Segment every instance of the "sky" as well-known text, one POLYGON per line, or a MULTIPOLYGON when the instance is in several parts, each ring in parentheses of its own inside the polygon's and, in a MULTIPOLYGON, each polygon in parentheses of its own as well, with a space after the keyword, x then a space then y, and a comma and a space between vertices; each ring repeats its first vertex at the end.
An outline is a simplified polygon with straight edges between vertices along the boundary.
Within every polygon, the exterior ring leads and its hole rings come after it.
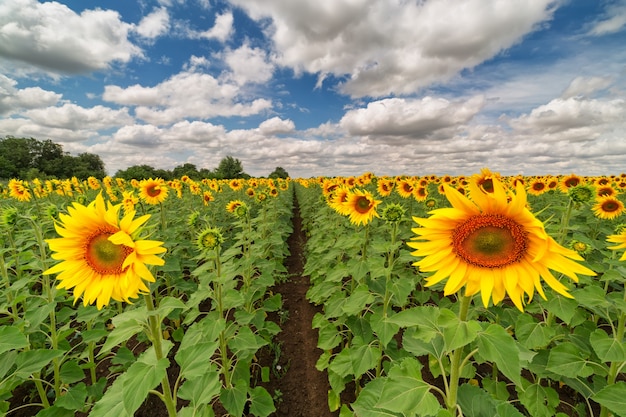
POLYGON ((240 160, 246 174, 265 177, 280 165, 294 178, 359 175, 368 172, 378 175, 471 175, 486 167, 503 175, 541 175, 545 174, 616 175, 626 171, 626 0, 99 0, 38 1, 34 0, 0 0, 0 137, 28 137, 60 143, 69 154, 92 153, 101 156, 109 176, 130 166, 144 164, 167 170, 186 163, 213 170, 226 155, 240 160))

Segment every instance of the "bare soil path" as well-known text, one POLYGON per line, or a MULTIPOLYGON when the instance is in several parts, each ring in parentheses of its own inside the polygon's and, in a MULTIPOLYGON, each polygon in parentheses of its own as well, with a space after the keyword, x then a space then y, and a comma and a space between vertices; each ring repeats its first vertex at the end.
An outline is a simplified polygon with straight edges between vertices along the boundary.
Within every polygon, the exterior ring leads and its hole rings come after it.
POLYGON ((297 199, 294 203, 293 225, 294 229, 287 242, 289 247, 290 254, 286 261, 289 277, 288 281, 274 286, 274 291, 282 294, 283 304, 283 311, 288 312, 288 317, 281 326, 282 330, 275 338, 281 346, 280 366, 288 368, 284 375, 273 383, 274 389, 278 389, 282 394, 282 399, 276 406, 275 417, 333 417, 339 414, 329 412, 327 398, 329 386, 326 374, 317 370, 315 365, 322 351, 317 348, 318 333, 311 326, 313 316, 322 309, 313 305, 306 299, 306 293, 309 288, 309 278, 303 275, 304 259, 304 248, 306 237, 302 227, 297 199))

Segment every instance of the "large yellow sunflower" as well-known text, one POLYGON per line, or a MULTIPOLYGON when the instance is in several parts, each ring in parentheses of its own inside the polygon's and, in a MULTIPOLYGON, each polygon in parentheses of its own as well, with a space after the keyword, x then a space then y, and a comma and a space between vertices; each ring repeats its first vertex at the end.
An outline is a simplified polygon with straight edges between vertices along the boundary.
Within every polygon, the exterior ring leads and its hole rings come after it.
POLYGON ((164 253, 166 249, 161 246, 164 242, 148 240, 140 240, 137 235, 142 225, 149 219, 150 215, 145 215, 133 220, 135 212, 131 211, 119 220, 119 210, 122 204, 112 205, 104 201, 102 195, 98 195, 95 200, 87 206, 74 202, 68 209, 68 214, 59 214, 60 221, 55 226, 57 233, 62 237, 45 240, 53 252, 52 259, 63 261, 43 272, 46 274, 57 274, 58 288, 73 289, 75 301, 82 295, 84 305, 96 303, 98 310, 109 303, 111 299, 129 302, 130 298, 135 298, 149 290, 143 281, 154 282, 155 278, 146 265, 163 265, 165 260, 155 255, 164 253))
POLYGON ((614 219, 618 217, 623 213, 625 209, 624 205, 617 197, 611 196, 607 196, 603 197, 597 197, 596 202, 592 208, 595 216, 601 219, 605 219, 609 220, 614 219))
POLYGON ((545 299, 540 278, 558 293, 571 298, 566 286, 554 277, 550 270, 559 272, 578 282, 577 274, 596 275, 593 271, 575 262, 583 260, 576 252, 560 245, 545 232, 544 225, 526 207, 526 194, 523 184, 518 184, 514 193, 506 189, 498 177, 492 175, 490 193, 476 181, 471 181, 469 185, 471 200, 449 186, 445 186, 445 195, 453 207, 433 210, 429 218, 413 218, 421 227, 412 229, 416 235, 408 245, 416 250, 411 255, 423 258, 413 264, 425 272, 435 272, 426 280, 429 287, 448 278, 444 288, 444 295, 454 294, 465 287, 465 295, 472 296, 480 292, 484 306, 488 306, 490 299, 497 305, 507 293, 517 308, 523 311, 526 294, 531 302, 535 289, 545 299))
POLYGON ((349 191, 343 204, 343 210, 342 214, 348 215, 351 223, 357 225, 369 223, 375 217, 380 217, 376 210, 377 205, 382 202, 379 200, 375 200, 373 196, 370 192, 357 189, 349 191))
POLYGON ((167 197, 168 193, 168 188, 164 180, 159 178, 155 179, 149 178, 151 179, 143 180, 139 183, 139 197, 148 204, 152 205, 156 205, 164 202, 167 197))

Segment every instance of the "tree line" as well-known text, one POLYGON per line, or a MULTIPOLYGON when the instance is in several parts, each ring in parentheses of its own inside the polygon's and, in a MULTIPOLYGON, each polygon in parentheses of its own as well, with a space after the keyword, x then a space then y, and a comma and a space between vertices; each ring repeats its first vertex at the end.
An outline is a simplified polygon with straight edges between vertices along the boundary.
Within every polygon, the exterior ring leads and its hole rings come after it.
MULTIPOLYGON (((33 138, 19 138, 8 136, 0 140, 0 178, 5 180, 15 178, 30 180, 37 178, 44 179, 51 178, 64 179, 74 177, 83 180, 92 177, 101 179, 107 175, 104 163, 98 155, 89 153, 83 153, 73 156, 63 150, 62 146, 49 140, 40 141, 33 138)), ((241 161, 231 156, 227 156, 221 160, 218 166, 213 171, 205 168, 198 169, 193 163, 187 163, 177 166, 172 170, 157 169, 148 165, 135 165, 116 172, 114 176, 129 180, 134 179, 161 178, 168 180, 185 176, 195 180, 206 178, 224 179, 243 178, 251 177, 244 170, 241 161)), ((269 174, 268 178, 285 178, 289 176, 286 170, 281 167, 276 167, 274 171, 269 174)))

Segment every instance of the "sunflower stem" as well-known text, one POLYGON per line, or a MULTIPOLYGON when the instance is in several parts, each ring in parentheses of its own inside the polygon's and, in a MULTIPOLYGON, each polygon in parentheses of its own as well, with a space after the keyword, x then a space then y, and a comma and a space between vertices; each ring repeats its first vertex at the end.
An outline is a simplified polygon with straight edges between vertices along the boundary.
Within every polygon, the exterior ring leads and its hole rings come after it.
MULTIPOLYGON (((152 292, 148 292, 144 297, 149 315, 148 319, 150 338, 154 346, 156 359, 158 361, 164 358, 162 343, 161 322, 160 316, 156 312, 152 292)), ((167 372, 163 378, 161 384, 163 392, 162 399, 167 409, 169 417, 177 417, 175 397, 172 393, 167 372)))
MULTIPOLYGON (((624 342, 624 336, 626 329, 626 313, 622 313, 618 319, 617 328, 615 334, 615 340, 619 346, 624 342)), ((623 366, 624 362, 617 361, 613 361, 610 365, 607 380, 607 385, 611 385, 615 384, 619 369, 623 366)), ((608 409, 603 405, 601 408, 600 417, 607 417, 610 415, 608 409)), ((626 302, 626 291, 624 291, 624 299, 626 302)))
MULTIPOLYGON (((42 274, 42 285, 48 305, 53 305, 50 311, 49 316, 50 324, 49 328, 51 348, 54 350, 58 349, 58 339, 56 317, 56 313, 55 292, 54 292, 48 274, 42 274)), ((40 257, 42 269, 42 272, 47 270, 46 261, 47 260, 46 247, 43 237, 43 233, 39 224, 31 217, 28 217, 33 227, 40 252, 40 257)), ((53 373, 55 398, 60 398, 61 394, 61 390, 60 369, 61 363, 58 357, 53 358, 53 373)))
MULTIPOLYGON (((216 279, 213 281, 216 306, 216 309, 218 313, 219 319, 225 319, 224 309, 223 304, 221 274, 221 267, 220 252, 221 248, 219 245, 214 249, 215 253, 215 267, 216 279)), ((222 373, 224 377, 224 382, 227 389, 232 387, 230 368, 231 364, 230 359, 228 356, 228 351, 227 342, 225 334, 225 330, 222 330, 219 335, 219 341, 221 361, 222 373)))
MULTIPOLYGON (((463 346, 454 350, 451 355, 450 374, 446 401, 446 405, 450 413, 455 414, 457 409, 457 396, 459 383, 459 379, 461 371, 461 357, 463 353, 463 346)), ((465 296, 460 297, 459 314, 459 320, 463 322, 466 321, 471 301, 471 297, 465 296)))

